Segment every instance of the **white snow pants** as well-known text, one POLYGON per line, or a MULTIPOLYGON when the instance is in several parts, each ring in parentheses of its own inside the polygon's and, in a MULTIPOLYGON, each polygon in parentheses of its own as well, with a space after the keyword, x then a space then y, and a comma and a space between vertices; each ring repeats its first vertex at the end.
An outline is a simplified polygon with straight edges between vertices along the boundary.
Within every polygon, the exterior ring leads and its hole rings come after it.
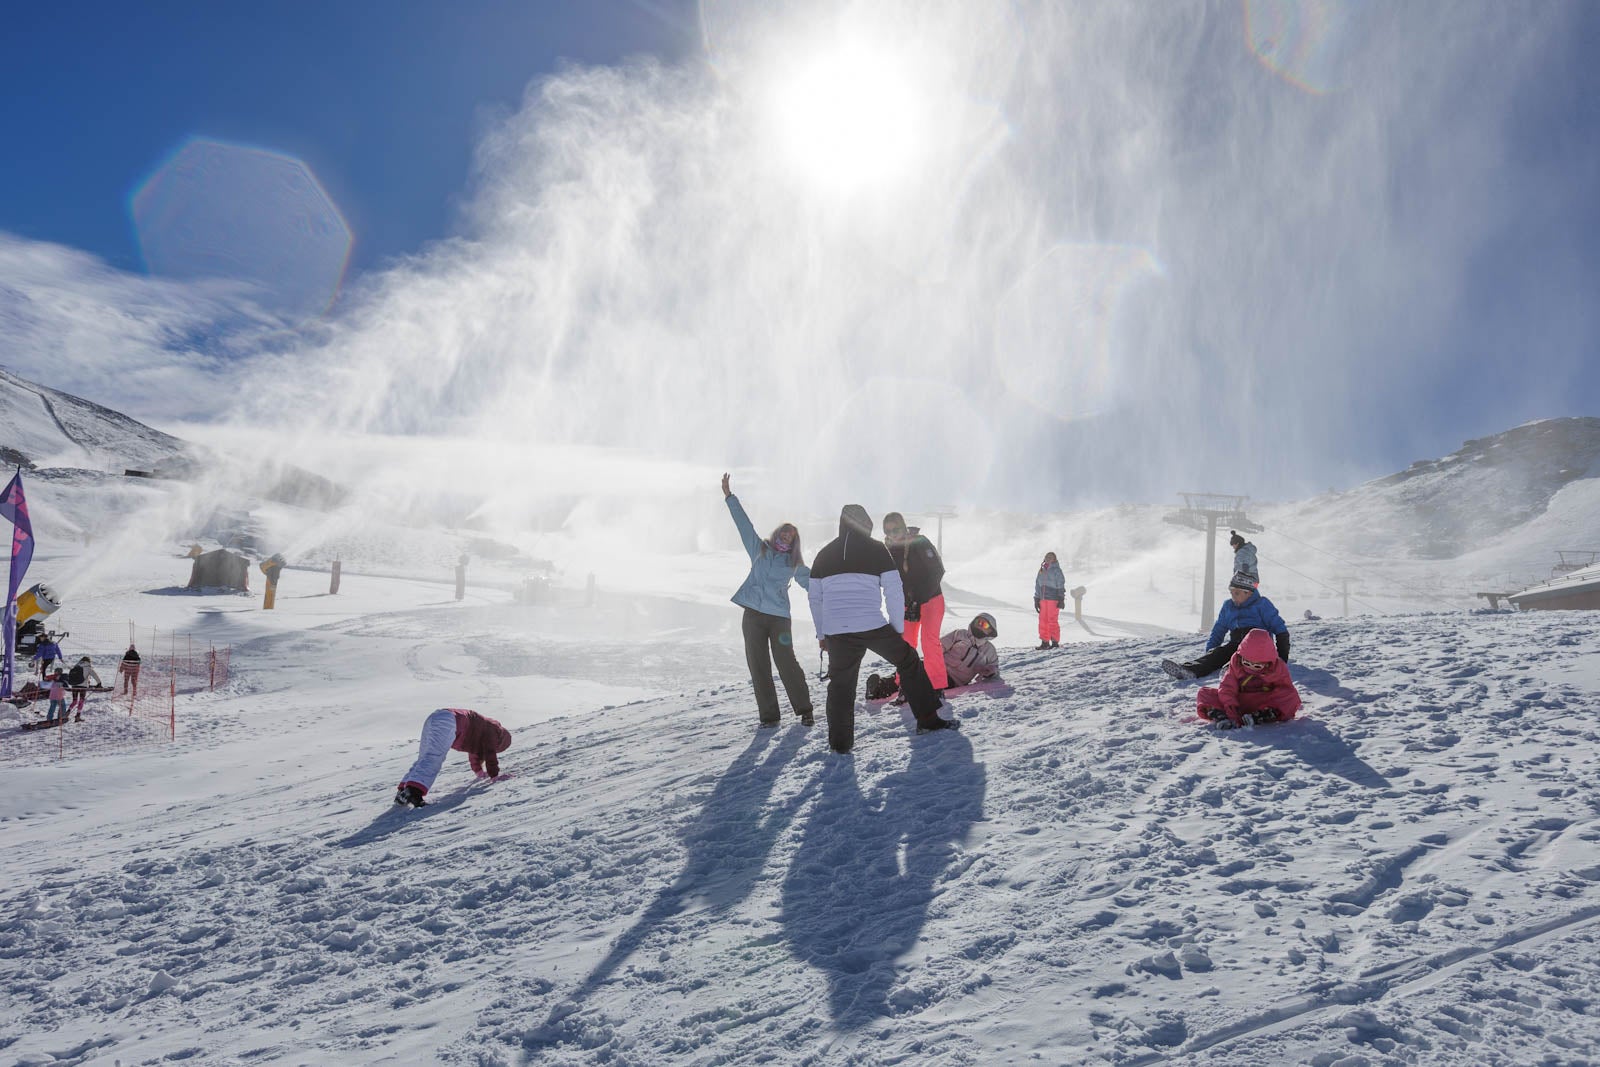
POLYGON ((418 758, 402 780, 402 784, 409 782, 421 786, 424 793, 430 790, 455 740, 456 734, 456 716, 452 710, 440 709, 431 713, 424 721, 420 742, 418 758))

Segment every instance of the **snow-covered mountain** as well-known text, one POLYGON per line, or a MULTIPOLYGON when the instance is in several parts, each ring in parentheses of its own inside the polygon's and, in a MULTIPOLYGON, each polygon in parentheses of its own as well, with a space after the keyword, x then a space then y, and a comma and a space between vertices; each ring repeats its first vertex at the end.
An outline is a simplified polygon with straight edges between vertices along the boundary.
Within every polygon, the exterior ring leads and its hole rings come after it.
POLYGON ((152 470, 169 468, 193 457, 185 442, 115 411, 59 390, 37 384, 0 369, 0 453, 8 464, 44 468, 80 468, 122 474, 124 469, 152 470))
MULTIPOLYGON (((482 502, 447 484, 432 503, 410 498, 411 488, 392 479, 361 496, 273 457, 271 447, 257 440, 246 459, 190 445, 86 401, 0 372, 0 451, 38 465, 37 521, 73 539, 136 530, 142 542, 207 539, 287 552, 293 562, 321 565, 336 559, 390 573, 447 573, 464 553, 483 564, 482 578, 514 583, 553 560, 576 582, 589 574, 664 595, 695 595, 683 578, 709 565, 698 556, 732 546, 718 495, 710 488, 698 502, 666 502, 699 531, 681 542, 670 566, 640 565, 637 540, 626 532, 545 515, 537 526, 485 526, 473 517, 482 502), (137 484, 121 475, 126 467, 152 468, 190 478, 189 482, 137 484), (91 484, 122 501, 115 509, 80 509, 72 505, 91 484)), ((1264 560, 1264 587, 1287 616, 1398 612, 1475 606, 1477 592, 1517 590, 1548 577, 1560 551, 1600 548, 1600 417, 1543 420, 1469 442, 1453 454, 1357 486, 1296 502, 1250 501, 1249 514, 1267 528, 1255 538, 1264 560)), ((1096 614, 1165 628, 1194 629, 1202 624, 1197 584, 1203 572, 1204 537, 1162 521, 1172 507, 1124 505, 1043 515, 967 511, 947 524, 945 554, 958 606, 1016 610, 1012 626, 1029 626, 1032 572, 1046 549, 1060 554, 1071 584, 1090 588, 1087 607, 1096 614)), ((800 522, 806 543, 817 547, 833 534, 835 518, 786 516, 800 522)), ((773 502, 759 495, 745 500, 759 516, 776 517, 773 502)), ((1219 544, 1215 570, 1219 586, 1227 581, 1227 547, 1219 544)), ((586 512, 582 499, 567 503, 568 518, 586 512)))
MULTIPOLYGON (((1461 449, 1439 460, 1418 460, 1407 469, 1346 491, 1326 494, 1280 512, 1280 520, 1316 528, 1328 539, 1356 547, 1368 555, 1438 560, 1459 558, 1516 531, 1550 512, 1569 486, 1600 478, 1600 417, 1545 419, 1484 438, 1467 441, 1461 449)), ((1584 547, 1565 543, 1562 548, 1584 547)))

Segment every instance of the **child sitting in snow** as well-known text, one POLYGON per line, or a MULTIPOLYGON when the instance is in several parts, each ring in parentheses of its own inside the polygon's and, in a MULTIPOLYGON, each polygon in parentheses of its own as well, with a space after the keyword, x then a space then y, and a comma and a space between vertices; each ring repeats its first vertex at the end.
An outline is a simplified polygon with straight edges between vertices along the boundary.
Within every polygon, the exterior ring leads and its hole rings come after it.
POLYGON ((436 778, 449 750, 467 752, 472 770, 478 778, 498 778, 500 773, 497 754, 506 750, 512 741, 510 732, 496 721, 470 709, 437 709, 425 719, 419 747, 419 756, 400 784, 395 799, 397 804, 419 807, 426 805, 424 798, 436 778))
POLYGON ((948 679, 951 686, 965 686, 998 677, 998 663, 997 652, 991 641, 998 635, 994 617, 986 612, 978 615, 968 627, 951 631, 941 638, 948 679))
POLYGON ((1197 714, 1208 720, 1226 720, 1226 725, 1235 727, 1249 723, 1284 721, 1294 718, 1302 703, 1287 666, 1278 656, 1274 636, 1264 629, 1254 628, 1246 634, 1228 664, 1216 687, 1203 687, 1198 691, 1196 701, 1197 714))

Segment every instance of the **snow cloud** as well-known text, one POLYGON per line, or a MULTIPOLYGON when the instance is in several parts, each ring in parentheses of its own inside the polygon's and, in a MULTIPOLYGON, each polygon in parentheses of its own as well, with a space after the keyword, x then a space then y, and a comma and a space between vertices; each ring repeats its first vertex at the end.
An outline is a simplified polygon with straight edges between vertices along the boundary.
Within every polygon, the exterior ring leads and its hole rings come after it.
MULTIPOLYGON (((241 359, 235 336, 222 353, 247 380, 238 417, 258 425, 291 424, 284 454, 302 460, 338 435, 437 436, 515 458, 527 477, 498 477, 485 511, 518 515, 573 494, 571 456, 615 458, 583 470, 583 494, 631 494, 615 473, 670 487, 731 469, 750 472, 795 508, 822 515, 849 499, 910 512, 947 503, 1042 508, 1106 500, 1168 499, 1181 488, 1281 496, 1364 478, 1525 417, 1563 413, 1577 371, 1565 348, 1592 340, 1594 324, 1574 310, 1544 330, 1561 351, 1525 353, 1556 368, 1486 398, 1451 395, 1419 414, 1418 400, 1485 371, 1461 364, 1483 256, 1519 217, 1512 125, 1576 9, 1559 5, 1297 3, 1091 4, 984 2, 778 5, 702 0, 705 64, 568 70, 530 86, 524 106, 485 134, 463 233, 356 285, 334 318, 241 359)), ((58 350, 79 377, 124 361, 147 396, 171 373, 214 375, 217 348, 173 341, 206 321, 193 296, 12 241, 0 253, 56 263, 6 302, 21 307, 68 275, 97 300, 58 350), (140 315, 123 315, 155 291, 166 301, 140 315)))

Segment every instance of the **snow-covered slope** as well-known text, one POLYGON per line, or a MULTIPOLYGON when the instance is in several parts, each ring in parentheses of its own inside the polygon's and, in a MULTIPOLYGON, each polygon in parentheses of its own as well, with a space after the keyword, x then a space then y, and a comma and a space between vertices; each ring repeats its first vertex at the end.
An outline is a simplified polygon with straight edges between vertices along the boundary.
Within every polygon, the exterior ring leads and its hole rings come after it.
POLYGON ((185 457, 186 447, 182 441, 112 410, 52 388, 32 383, 0 369, 0 445, 38 467, 75 467, 109 471, 120 475, 125 468, 149 469, 171 464, 185 457))
POLYGON ((1600 418, 1563 418, 1537 421, 1489 437, 1468 441, 1457 452, 1438 460, 1419 460, 1406 470, 1346 491, 1315 498, 1280 514, 1282 520, 1318 530, 1324 538, 1374 556, 1426 559, 1453 559, 1503 537, 1545 514, 1565 489, 1600 476, 1600 418))
MULTIPOLYGON (((0 1058, 19 1064, 207 1063, 732 1064, 1577 1064, 1600 1044, 1600 724, 1600 622, 1590 613, 1454 613, 1297 625, 1294 669, 1308 706, 1297 722, 1220 735, 1190 720, 1194 686, 1170 683, 1154 662, 1197 646, 1185 635, 1082 642, 1052 653, 1004 650, 1005 688, 955 699, 962 732, 914 736, 894 708, 863 707, 854 756, 829 755, 818 728, 756 731, 732 606, 627 595, 527 608, 478 590, 458 605, 428 583, 347 576, 339 596, 287 585, 272 614, 247 599, 148 596, 172 561, 148 556, 67 610, 203 632, 234 645, 235 680, 224 693, 182 698, 176 745, 115 756, 34 765, 0 728, 7 801, 0 815, 0 1058), (474 706, 513 728, 509 781, 483 786, 452 756, 429 808, 407 814, 389 804, 428 709, 474 706)), ((82 560, 46 553, 33 577, 53 581, 82 560)))

